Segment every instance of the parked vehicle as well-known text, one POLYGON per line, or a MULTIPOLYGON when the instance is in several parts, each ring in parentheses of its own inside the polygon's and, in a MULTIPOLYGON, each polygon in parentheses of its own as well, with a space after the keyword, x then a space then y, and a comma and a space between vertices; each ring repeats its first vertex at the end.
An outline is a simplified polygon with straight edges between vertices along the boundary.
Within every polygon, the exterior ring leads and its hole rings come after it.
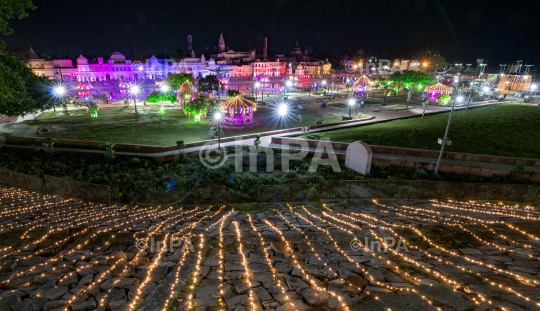
POLYGON ((518 96, 518 94, 522 93, 523 92, 528 91, 524 89, 520 89, 522 90, 514 91, 509 92, 509 95, 518 96))

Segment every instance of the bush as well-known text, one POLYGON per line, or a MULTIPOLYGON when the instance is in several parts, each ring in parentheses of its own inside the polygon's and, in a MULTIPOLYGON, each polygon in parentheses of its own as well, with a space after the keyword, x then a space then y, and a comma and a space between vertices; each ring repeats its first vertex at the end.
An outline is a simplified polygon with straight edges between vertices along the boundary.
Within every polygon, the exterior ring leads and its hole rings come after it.
POLYGON ((237 90, 229 89, 227 92, 227 96, 232 97, 230 98, 235 97, 241 95, 241 92, 237 90))
POLYGON ((284 177, 287 178, 296 178, 297 176, 297 172, 292 170, 291 170, 287 172, 285 172, 284 177))
POLYGON ((177 101, 175 96, 171 93, 163 94, 162 92, 156 91, 152 91, 146 99, 147 102, 154 103, 160 102, 161 100, 168 101, 172 102, 173 103, 177 101))

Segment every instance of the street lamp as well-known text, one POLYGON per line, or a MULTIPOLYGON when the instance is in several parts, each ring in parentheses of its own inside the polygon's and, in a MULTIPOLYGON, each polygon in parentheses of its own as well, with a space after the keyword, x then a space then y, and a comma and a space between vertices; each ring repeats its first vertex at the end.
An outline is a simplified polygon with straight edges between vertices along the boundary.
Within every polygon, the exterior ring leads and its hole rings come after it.
MULTIPOLYGON (((424 117, 427 106, 428 102, 429 104, 430 90, 432 80, 432 76, 430 72, 429 74, 429 82, 427 92, 426 101, 424 103, 423 111, 422 115, 422 119, 424 117)), ((424 67, 428 66, 427 65, 427 63, 423 63, 424 67)))
POLYGON ((281 103, 278 107, 278 114, 281 120, 281 129, 283 129, 283 126, 284 120, 288 112, 288 107, 285 103, 281 103))
POLYGON ((138 114, 136 104, 136 95, 140 94, 140 89, 137 85, 133 85, 130 90, 132 94, 134 100, 135 112, 137 114, 138 114))
MULTIPOLYGON (((169 91, 170 89, 168 85, 166 84, 164 84, 160 86, 160 91, 164 94, 166 95, 169 91)), ((160 109, 162 113, 164 112, 163 103, 163 97, 162 95, 161 102, 161 109, 160 109)))
MULTIPOLYGON (((62 106, 62 104, 64 100, 64 96, 66 95, 66 90, 64 86, 60 85, 53 87, 52 94, 53 92, 53 95, 59 99, 62 106)), ((53 105, 53 110, 56 111, 55 108, 56 104, 53 105)))
POLYGON ((65 95, 66 91, 65 87, 61 86, 57 86, 53 88, 53 93, 54 91, 55 95, 62 97, 65 95))
POLYGON ((220 148, 221 129, 221 121, 223 116, 221 112, 219 111, 214 114, 214 118, 217 122, 217 126, 218 142, 218 148, 220 148))
POLYGON ((489 89, 488 87, 484 87, 483 90, 483 100, 485 100, 486 93, 490 90, 489 89))
POLYGON ((437 176, 440 165, 440 161, 441 161, 445 146, 447 142, 448 138, 448 134, 452 116, 454 109, 456 101, 458 104, 462 102, 464 98, 461 95, 456 97, 453 103, 451 111, 449 117, 445 134, 443 139, 441 142, 441 149, 437 163, 437 165, 435 171, 435 176, 436 174, 437 176))
POLYGON ((350 107, 349 112, 349 118, 353 117, 351 116, 352 114, 352 108, 355 104, 355 100, 354 98, 350 98, 348 101, 349 109, 350 107))
POLYGON ((286 93, 287 87, 291 87, 293 85, 291 80, 287 80, 284 85, 284 95, 286 95, 286 93))
MULTIPOLYGON (((254 87, 256 89, 258 89, 260 86, 260 82, 255 82, 254 87)), ((258 95, 256 90, 255 92, 255 98, 256 96, 255 100, 257 101, 257 97, 258 95)))

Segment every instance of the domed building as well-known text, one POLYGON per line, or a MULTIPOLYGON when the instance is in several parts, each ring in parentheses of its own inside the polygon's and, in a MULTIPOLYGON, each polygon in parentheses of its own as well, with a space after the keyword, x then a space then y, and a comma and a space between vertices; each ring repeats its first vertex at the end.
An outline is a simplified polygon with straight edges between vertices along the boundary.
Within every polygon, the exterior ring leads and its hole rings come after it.
POLYGON ((158 63, 159 61, 153 54, 152 56, 149 60, 149 63, 152 64, 158 63))
POLYGON ((120 62, 124 62, 126 61, 126 57, 122 54, 120 52, 116 51, 110 56, 109 60, 113 60, 115 63, 120 62))
POLYGON ((77 59, 77 65, 88 65, 88 60, 81 54, 77 59))

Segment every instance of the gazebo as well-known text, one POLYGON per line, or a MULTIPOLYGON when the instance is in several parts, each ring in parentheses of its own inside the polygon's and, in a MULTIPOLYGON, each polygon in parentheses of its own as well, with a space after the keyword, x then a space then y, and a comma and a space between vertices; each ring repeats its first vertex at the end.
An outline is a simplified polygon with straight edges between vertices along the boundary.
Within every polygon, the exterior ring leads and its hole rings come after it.
POLYGON ((256 103, 239 96, 233 98, 221 103, 220 108, 223 114, 223 123, 231 125, 246 125, 254 123, 253 117, 253 113, 256 109, 256 103))
POLYGON ((431 85, 428 90, 428 87, 425 88, 424 91, 428 91, 430 95, 433 96, 435 96, 441 94, 445 95, 449 95, 453 92, 453 88, 449 86, 445 85, 441 83, 436 83, 438 84, 431 85))
POLYGON ((371 90, 371 84, 369 79, 366 75, 362 75, 353 85, 353 90, 356 91, 366 91, 371 90))

